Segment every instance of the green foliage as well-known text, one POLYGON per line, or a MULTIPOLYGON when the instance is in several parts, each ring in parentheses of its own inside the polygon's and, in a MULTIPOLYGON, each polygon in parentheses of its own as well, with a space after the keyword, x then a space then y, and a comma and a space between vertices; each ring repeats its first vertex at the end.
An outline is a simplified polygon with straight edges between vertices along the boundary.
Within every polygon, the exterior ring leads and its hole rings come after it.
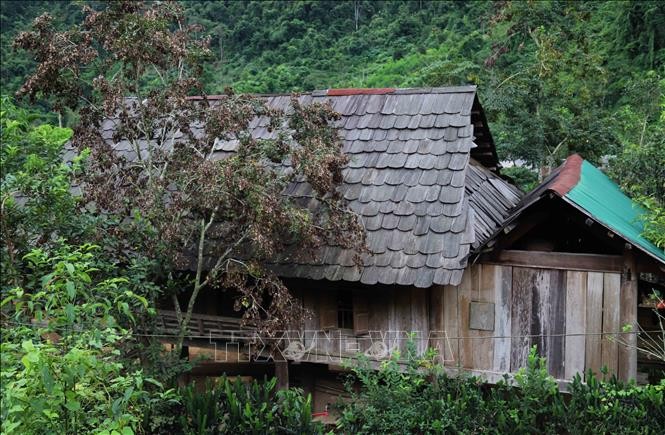
POLYGON ((636 77, 627 92, 636 94, 647 93, 654 89, 660 89, 660 98, 648 98, 644 105, 634 107, 627 105, 620 109, 617 118, 622 141, 626 144, 622 152, 610 161, 610 175, 621 185, 622 189, 631 195, 646 211, 643 220, 644 229, 643 235, 659 247, 665 249, 665 79, 651 72, 642 76, 636 77))
POLYGON ((665 250, 665 207, 660 203, 651 197, 646 197, 642 196, 637 198, 638 204, 639 202, 646 211, 645 214, 641 216, 642 223, 644 228, 642 235, 646 238, 654 243, 658 247, 665 250))
POLYGON ((515 185, 521 188, 524 192, 528 192, 538 185, 538 174, 529 168, 522 166, 505 167, 501 172, 503 176, 507 178, 515 185))
POLYGON ((565 405, 567 430, 572 433, 618 433, 661 433, 665 427, 665 403, 664 399, 665 389, 665 382, 661 381, 660 385, 650 385, 637 387, 633 384, 622 384, 614 378, 607 382, 600 381, 590 375, 586 376, 586 383, 577 375, 570 386, 570 401, 565 405))
POLYGON ((597 380, 590 373, 586 384, 577 377, 571 385, 569 398, 559 392, 557 383, 547 372, 545 361, 537 355, 534 347, 529 356, 527 366, 519 371, 513 380, 505 380, 492 387, 483 385, 477 377, 448 377, 440 366, 425 368, 420 362, 414 365, 412 360, 406 369, 400 367, 394 360, 381 364, 379 370, 373 370, 365 363, 354 369, 354 377, 349 389, 352 399, 340 405, 341 415, 337 429, 343 433, 518 433, 662 433, 663 428, 665 383, 642 387, 621 384, 614 379, 606 382, 597 380), (358 390, 351 388, 354 383, 360 384, 358 390))
POLYGON ((84 231, 85 226, 76 214, 76 199, 70 194, 71 178, 83 157, 76 159, 70 166, 62 162, 63 145, 71 136, 72 130, 33 122, 36 115, 16 107, 8 97, 1 97, 0 126, 2 145, 0 153, 0 164, 3 170, 0 187, 1 207, 0 227, 2 238, 2 253, 3 285, 16 285, 20 272, 17 268, 21 258, 34 246, 50 246, 60 237, 67 237, 84 231))
POLYGON ((4 293, 1 307, 3 315, 3 340, 0 346, 2 361, 2 401, 1 412, 3 433, 75 433, 90 432, 132 434, 139 428, 143 417, 152 407, 176 399, 172 391, 165 390, 158 381, 144 376, 140 369, 130 369, 121 351, 132 340, 131 331, 121 325, 132 325, 137 316, 149 309, 147 300, 129 289, 127 279, 100 276, 95 260, 96 247, 88 244, 75 249, 66 245, 51 255, 37 248, 25 256, 29 272, 24 287, 18 287, 4 293))
POLYGON ((322 433, 322 425, 312 421, 311 396, 304 396, 301 390, 295 389, 275 391, 276 379, 272 378, 261 383, 254 381, 250 384, 245 384, 239 379, 233 381, 223 377, 214 385, 207 382, 202 390, 193 384, 180 389, 184 412, 180 417, 182 432, 189 434, 210 434, 243 433, 250 434, 279 433, 283 434, 292 433, 322 433))
MULTIPOLYGON (((614 115, 625 105, 641 110, 654 100, 654 88, 629 91, 637 78, 650 72, 661 76, 665 58, 665 17, 658 1, 620 2, 578 1, 504 2, 370 1, 344 1, 184 2, 189 21, 203 25, 210 39, 213 59, 203 66, 207 93, 221 93, 229 85, 242 92, 284 92, 341 87, 431 86, 477 84, 502 158, 519 158, 537 165, 550 159, 556 162, 574 150, 595 162, 605 154, 619 152, 624 144, 614 115)), ((23 54, 10 51, 10 40, 33 19, 48 9, 64 27, 77 22, 81 15, 73 2, 10 2, 2 15, 3 41, 3 84, 8 92, 16 92, 33 62, 23 54)))

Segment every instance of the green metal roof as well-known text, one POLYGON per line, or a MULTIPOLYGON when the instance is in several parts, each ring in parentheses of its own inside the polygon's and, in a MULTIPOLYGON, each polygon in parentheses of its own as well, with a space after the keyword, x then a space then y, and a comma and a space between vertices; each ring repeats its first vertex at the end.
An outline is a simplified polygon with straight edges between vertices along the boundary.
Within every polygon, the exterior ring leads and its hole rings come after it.
POLYGON ((665 252, 646 239, 642 236, 643 226, 640 216, 644 214, 645 210, 621 191, 618 186, 596 167, 585 160, 580 163, 579 179, 575 185, 562 195, 563 199, 572 204, 601 224, 643 250, 648 254, 665 263, 665 252))

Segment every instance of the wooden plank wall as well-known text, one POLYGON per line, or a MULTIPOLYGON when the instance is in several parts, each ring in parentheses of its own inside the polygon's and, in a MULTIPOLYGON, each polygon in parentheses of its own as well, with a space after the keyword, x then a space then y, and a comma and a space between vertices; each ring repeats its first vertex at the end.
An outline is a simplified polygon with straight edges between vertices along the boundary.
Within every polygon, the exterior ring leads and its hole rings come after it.
MULTIPOLYGON (((620 330, 626 314, 621 317, 621 274, 612 272, 591 272, 491 264, 477 264, 467 268, 460 286, 436 286, 429 289, 406 287, 365 287, 355 290, 367 293, 369 334, 355 338, 352 331, 344 331, 341 345, 332 340, 317 347, 317 352, 340 350, 348 356, 367 350, 373 341, 381 340, 386 344, 389 352, 406 350, 406 333, 417 331, 416 344, 420 353, 428 347, 438 348, 440 361, 447 366, 495 374, 514 372, 525 366, 530 348, 535 344, 540 355, 547 358, 548 372, 558 379, 570 379, 577 373, 583 374, 589 369, 598 374, 602 366, 607 366, 611 374, 618 373, 624 379, 635 376, 634 371, 619 369, 630 366, 629 361, 622 364, 620 360, 630 358, 632 352, 622 352, 619 344, 609 338, 620 330), (494 330, 470 329, 470 302, 494 303, 494 330)), ((314 293, 304 290, 301 294, 304 305, 315 314, 306 323, 306 329, 320 329, 319 317, 328 298, 320 294, 326 290, 319 288, 314 293)), ((309 347, 311 339, 308 335, 305 346, 309 347)))
MULTIPOLYGON (((557 379, 570 379, 577 373, 583 374, 589 368, 599 374, 601 366, 607 366, 610 374, 619 373, 621 353, 620 345, 609 338, 622 329, 620 323, 621 277, 619 273, 586 272, 501 265, 477 264, 466 271, 463 281, 458 287, 446 286, 441 293, 436 293, 436 301, 431 304, 431 329, 442 328, 450 339, 441 358, 445 365, 490 373, 514 372, 525 366, 530 348, 535 344, 540 355, 547 358, 548 371, 557 379), (494 331, 469 329, 469 306, 471 302, 493 303, 495 311, 494 331)), ((627 372, 623 377, 630 377, 627 372)))
MULTIPOLYGON (((336 290, 319 288, 314 292, 301 289, 293 293, 299 294, 304 306, 313 314, 305 323, 304 328, 310 332, 306 334, 305 347, 310 347, 315 333, 318 338, 316 348, 312 353, 321 354, 328 352, 337 355, 340 351, 345 356, 350 357, 367 350, 375 340, 384 342, 389 352, 400 351, 404 356, 409 334, 413 334, 416 347, 419 353, 424 353, 429 346, 430 320, 430 306, 436 299, 436 292, 431 293, 431 289, 424 289, 409 287, 386 287, 378 288, 364 287, 352 291, 364 292, 367 297, 368 320, 369 332, 357 338, 352 330, 334 330, 322 331, 321 314, 334 298, 329 297, 336 290)), ((308 361, 324 362, 325 358, 313 357, 308 361)))

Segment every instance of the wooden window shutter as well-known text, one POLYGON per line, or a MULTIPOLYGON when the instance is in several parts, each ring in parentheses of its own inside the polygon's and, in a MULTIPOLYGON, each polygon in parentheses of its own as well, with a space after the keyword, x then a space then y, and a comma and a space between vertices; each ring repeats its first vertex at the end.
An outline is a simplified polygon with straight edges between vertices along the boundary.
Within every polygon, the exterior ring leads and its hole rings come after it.
POLYGON ((358 291, 354 291, 353 298, 353 318, 354 334, 357 336, 369 334, 369 304, 367 295, 362 293, 358 293, 358 291))
POLYGON ((337 328, 338 317, 337 296, 337 292, 334 290, 324 290, 319 295, 319 305, 318 309, 319 313, 319 328, 322 330, 328 330, 337 328))

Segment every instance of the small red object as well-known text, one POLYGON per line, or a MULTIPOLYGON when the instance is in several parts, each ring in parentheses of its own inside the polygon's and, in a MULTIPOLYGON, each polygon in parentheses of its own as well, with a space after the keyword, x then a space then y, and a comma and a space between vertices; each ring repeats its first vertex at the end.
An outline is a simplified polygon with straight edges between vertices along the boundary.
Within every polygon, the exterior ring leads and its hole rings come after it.
POLYGON ((656 306, 657 309, 660 310, 665 310, 665 300, 660 300, 656 306))
POLYGON ((362 95, 380 95, 389 94, 395 91, 395 88, 341 88, 337 89, 328 89, 326 94, 329 96, 339 96, 362 95))
POLYGON ((322 411, 324 412, 320 412, 312 413, 312 417, 325 417, 329 416, 329 415, 328 411, 322 411))

